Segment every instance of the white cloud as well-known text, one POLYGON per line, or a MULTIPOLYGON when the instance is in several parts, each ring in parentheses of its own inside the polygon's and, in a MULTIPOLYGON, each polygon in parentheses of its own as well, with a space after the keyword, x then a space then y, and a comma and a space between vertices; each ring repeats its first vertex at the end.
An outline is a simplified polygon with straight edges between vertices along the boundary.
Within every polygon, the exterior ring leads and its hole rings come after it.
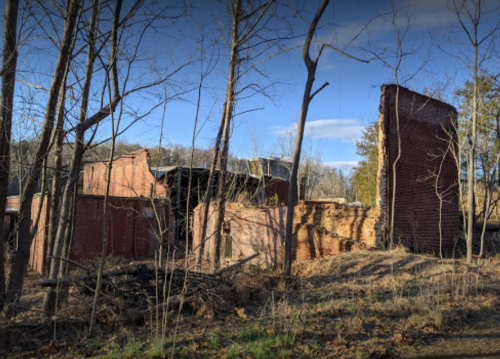
MULTIPOLYGON (((379 41, 383 38, 390 36, 391 43, 394 36, 394 31, 392 13, 392 9, 388 2, 379 2, 384 5, 376 6, 376 12, 371 15, 371 22, 368 13, 365 18, 347 21, 341 20, 327 31, 322 33, 322 40, 325 42, 332 42, 341 49, 348 45, 351 47, 349 53, 359 57, 364 58, 361 54, 357 54, 353 47, 360 46, 366 48, 368 40, 375 41, 379 41)), ((443 25, 457 22, 457 18, 446 7, 447 0, 420 0, 416 1, 402 0, 397 0, 395 6, 398 10, 396 18, 396 25, 404 29, 408 24, 408 17, 410 17, 411 27, 412 31, 427 30, 436 29, 443 25)), ((422 33, 417 33, 418 39, 422 39, 422 33)))
MULTIPOLYGON (((350 119, 328 119, 324 120, 306 121, 305 135, 313 138, 328 139, 334 140, 339 139, 345 142, 351 142, 361 137, 364 126, 362 126, 358 120, 350 119)), ((297 123, 293 123, 292 125, 287 127, 279 126, 272 127, 271 130, 275 135, 286 135, 292 131, 295 132, 297 127, 297 123)))

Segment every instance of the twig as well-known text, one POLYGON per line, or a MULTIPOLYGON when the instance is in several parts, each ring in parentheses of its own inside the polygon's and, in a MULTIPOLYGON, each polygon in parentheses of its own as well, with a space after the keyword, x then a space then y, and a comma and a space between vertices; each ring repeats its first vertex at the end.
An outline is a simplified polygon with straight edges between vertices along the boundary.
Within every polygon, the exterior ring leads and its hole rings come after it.
POLYGON ((258 256, 261 253, 255 253, 255 254, 240 261, 234 264, 220 270, 214 273, 214 275, 220 275, 238 267, 248 262, 258 256))
POLYGON ((80 264, 77 262, 70 259, 58 256, 48 256, 47 259, 51 259, 54 258, 56 259, 65 261, 76 266, 85 270, 86 270, 86 272, 90 274, 91 272, 91 268, 85 266, 80 264))

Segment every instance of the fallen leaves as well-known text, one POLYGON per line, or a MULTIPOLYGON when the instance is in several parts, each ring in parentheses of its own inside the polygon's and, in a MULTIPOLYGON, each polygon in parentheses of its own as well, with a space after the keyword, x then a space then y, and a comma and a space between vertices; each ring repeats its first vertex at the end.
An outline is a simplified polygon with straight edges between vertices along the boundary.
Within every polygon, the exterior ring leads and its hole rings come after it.
POLYGON ((243 308, 235 308, 234 311, 235 314, 240 318, 244 320, 248 319, 247 318, 247 315, 245 313, 245 309, 243 308))
POLYGON ((42 355, 49 356, 56 354, 59 350, 59 348, 57 345, 56 341, 52 340, 48 346, 39 350, 38 353, 42 355))

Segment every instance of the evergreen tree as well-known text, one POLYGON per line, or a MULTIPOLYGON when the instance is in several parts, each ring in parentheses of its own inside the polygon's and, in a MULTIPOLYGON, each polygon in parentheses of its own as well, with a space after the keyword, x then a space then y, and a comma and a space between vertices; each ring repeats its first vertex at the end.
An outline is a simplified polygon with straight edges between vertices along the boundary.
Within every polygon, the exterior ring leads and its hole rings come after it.
POLYGON ((356 142, 356 152, 362 159, 354 170, 352 178, 352 185, 357 194, 357 200, 370 206, 376 206, 377 181, 378 159, 378 122, 373 122, 364 129, 362 137, 356 142))

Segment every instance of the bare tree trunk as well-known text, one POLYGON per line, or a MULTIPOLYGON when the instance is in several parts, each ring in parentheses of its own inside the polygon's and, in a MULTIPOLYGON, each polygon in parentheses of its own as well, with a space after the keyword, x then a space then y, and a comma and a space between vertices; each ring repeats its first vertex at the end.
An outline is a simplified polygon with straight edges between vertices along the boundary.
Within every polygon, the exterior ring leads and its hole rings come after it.
POLYGON ((43 204, 45 197, 47 177, 47 157, 45 157, 43 163, 42 168, 41 183, 40 196, 38 205, 34 220, 32 225, 31 232, 31 237, 35 236, 38 230, 38 226, 43 204))
MULTIPOLYGON (((475 1, 451 0, 449 3, 451 9, 457 17, 458 23, 457 28, 461 30, 467 42, 451 42, 454 46, 458 45, 462 45, 473 49, 473 60, 471 64, 464 63, 468 68, 472 70, 473 79, 472 114, 472 130, 470 136, 470 149, 467 155, 468 165, 467 216, 467 229, 466 242, 467 248, 466 253, 467 263, 471 264, 473 259, 472 254, 473 238, 474 234, 476 181, 476 165, 475 161, 477 141, 477 131, 479 76, 479 65, 489 56, 498 30, 498 24, 494 27, 485 32, 478 30, 484 15, 490 12, 486 8, 486 1, 479 0, 475 1), (483 51, 481 51, 481 59, 479 59, 479 46, 483 46, 483 51)), ((457 57, 464 58, 461 52, 457 57)))
MULTIPOLYGON (((69 173, 60 205, 60 212, 57 218, 57 227, 56 234, 52 243, 49 243, 51 252, 48 253, 52 257, 49 270, 48 279, 55 279, 59 275, 64 275, 60 272, 61 268, 60 260, 65 243, 68 239, 67 232, 70 222, 72 201, 74 197, 72 193, 76 190, 76 186, 79 176, 81 159, 85 150, 84 145, 84 131, 81 126, 76 128, 74 151, 69 173)), ((89 95, 93 69, 96 56, 94 47, 95 43, 95 33, 98 11, 98 1, 94 0, 92 4, 92 9, 89 27, 88 48, 86 71, 82 93, 79 120, 80 125, 87 117, 87 112, 89 95)), ((49 288, 45 294, 43 307, 45 312, 49 313, 52 311, 55 300, 57 288, 49 288)))
POLYGON ((488 185, 489 184, 485 183, 485 202, 486 200, 483 221, 483 225, 481 233, 479 258, 483 256, 484 246, 484 240, 487 224, 491 202, 491 197, 490 192, 488 188, 488 185))
POLYGON ((314 95, 327 85, 328 82, 312 95, 312 87, 314 83, 317 65, 323 49, 322 46, 317 58, 313 61, 310 56, 309 52, 311 43, 318 23, 325 9, 330 0, 323 0, 310 25, 303 50, 303 59, 307 68, 308 74, 302 102, 301 111, 298 125, 292 164, 289 187, 287 213, 285 247, 284 274, 291 275, 292 253, 293 231, 293 224, 294 208, 297 201, 296 197, 297 179, 297 175, 299 166, 302 144, 309 105, 314 95))
POLYGON ((47 269, 47 276, 49 275, 51 264, 51 258, 53 254, 53 248, 57 230, 60 212, 61 198, 63 193, 61 177, 62 165, 62 151, 64 136, 64 119, 66 87, 67 75, 69 70, 69 66, 66 66, 66 71, 60 93, 60 99, 58 107, 58 116, 54 136, 56 148, 53 167, 54 167, 51 192, 51 199, 49 211, 49 222, 48 235, 47 256, 48 256, 46 265, 47 269))
MULTIPOLYGON (((102 276, 104 272, 108 240, 108 201, 112 168, 116 139, 117 130, 115 130, 115 124, 113 112, 110 108, 112 137, 111 150, 108 167, 106 182, 106 187, 103 206, 103 237, 101 258, 101 262, 99 267, 97 280, 91 315, 89 329, 89 335, 93 334, 96 322, 97 314, 97 310, 99 303, 99 299, 102 283, 102 276)), ((111 36, 111 73, 114 97, 116 98, 119 92, 118 83, 118 73, 117 68, 118 52, 117 35, 122 4, 122 0, 117 0, 113 20, 113 24, 111 36)), ((109 92, 110 102, 111 107, 111 88, 109 92)))
POLYGON ((461 173, 462 153, 462 148, 460 148, 460 143, 457 139, 457 145, 455 153, 456 153, 455 158, 455 160, 457 168, 458 177, 459 193, 460 205, 462 213, 462 225, 464 231, 466 228, 467 219, 466 212, 464 204, 464 197, 462 179, 461 173))
MULTIPOLYGON (((69 258, 71 253, 71 250, 73 242, 76 219, 77 199, 78 194, 77 191, 78 183, 74 183, 75 188, 73 191, 73 197, 71 201, 70 215, 70 219, 65 236, 66 237, 63 246, 62 257, 69 258)), ((59 277, 66 277, 67 275, 68 261, 60 261, 60 268, 59 273, 60 273, 59 277)))
POLYGON ((439 200, 439 220, 438 224, 439 238, 439 254, 441 259, 443 258, 442 247, 442 219, 443 215, 442 211, 443 207, 443 203, 446 201, 447 197, 450 193, 451 186, 443 189, 442 185, 440 185, 440 177, 442 174, 443 166, 444 162, 449 155, 449 151, 453 151, 454 144, 453 141, 453 137, 451 137, 446 151, 443 152, 441 158, 438 169, 437 168, 437 173, 431 173, 434 178, 434 185, 435 193, 439 200))
POLYGON ((200 57, 200 77, 198 89, 198 95, 194 126, 193 127, 192 141, 191 145, 190 162, 188 185, 186 205, 186 261, 188 256, 189 250, 189 241, 190 219, 189 215, 191 207, 190 204, 192 188, 192 174, 194 158, 195 144, 197 128, 201 98, 202 89, 204 77, 203 66, 203 48, 201 48, 200 51, 201 52, 200 57))
POLYGON ((472 139, 469 156, 468 181, 468 211, 467 234, 467 263, 472 264, 473 257, 472 256, 472 252, 474 229, 474 197, 475 193, 474 188, 476 176, 474 162, 475 164, 475 152, 477 140, 477 105, 478 83, 478 56, 477 33, 477 26, 474 26, 474 59, 473 72, 474 82, 472 128, 472 139))
POLYGON ((241 15, 241 0, 236 0, 234 6, 232 37, 232 42, 229 69, 228 84, 226 94, 226 104, 224 123, 224 135, 221 153, 220 170, 217 199, 217 213, 214 236, 212 242, 210 260, 211 271, 214 272, 219 268, 220 262, 220 255, 219 250, 220 246, 222 226, 224 221, 225 209, 225 193, 227 177, 227 164, 229 144, 229 136, 234 104, 234 97, 236 82, 236 68, 238 64, 239 48, 239 31, 241 15))
POLYGON ((5 287, 4 246, 4 238, 3 233, 5 212, 9 181, 10 149, 13 103, 15 88, 15 79, 17 63, 17 24, 19 0, 6 0, 5 5, 3 39, 3 70, 0 99, 0 311, 1 313, 5 287))
POLYGON ((67 63, 70 59, 70 49, 77 15, 80 4, 80 0, 72 0, 68 2, 61 48, 53 79, 51 86, 43 127, 38 146, 21 202, 18 227, 19 243, 18 249, 15 254, 14 261, 10 272, 9 287, 5 297, 5 302, 7 306, 3 311, 2 316, 9 316, 13 314, 14 306, 20 299, 21 291, 26 273, 32 239, 30 231, 31 227, 31 207, 33 196, 37 186, 41 171, 43 160, 47 153, 53 127, 58 101, 59 93, 67 63))
POLYGON ((98 307, 100 291, 102 286, 102 276, 106 262, 106 256, 108 244, 108 212, 109 192, 111 176, 115 147, 116 135, 114 127, 114 116, 111 114, 111 124, 113 128, 111 150, 108 164, 106 182, 106 186, 103 204, 103 236, 101 257, 100 266, 99 264, 97 283, 92 308, 89 331, 90 336, 94 331, 97 314, 97 307, 98 307))
POLYGON ((226 120, 224 124, 224 135, 221 153, 219 177, 216 205, 216 211, 215 227, 210 249, 210 270, 214 272, 219 269, 220 261, 220 250, 221 234, 225 213, 225 189, 227 180, 227 176, 226 172, 227 168, 227 155, 229 138, 230 126, 227 114, 226 115, 226 120))
POLYGON ((394 248, 395 207, 396 202, 397 170, 397 165, 401 157, 401 139, 402 135, 400 129, 399 106, 399 88, 398 67, 395 71, 396 87, 395 109, 396 119, 397 145, 398 150, 396 158, 392 166, 392 190, 390 222, 389 235, 389 244, 390 250, 394 248))
POLYGON ((215 183, 215 173, 219 159, 220 145, 222 138, 224 127, 224 122, 226 110, 226 103, 224 103, 223 113, 221 121, 215 143, 214 150, 214 154, 211 165, 207 186, 207 190, 205 195, 205 199, 203 203, 203 214, 201 231, 199 249, 197 253, 196 262, 197 266, 200 268, 203 258, 203 254, 206 240, 207 230, 208 216, 210 208, 211 197, 213 196, 215 183))
POLYGON ((89 330, 89 334, 92 335, 94 331, 97 314, 97 309, 99 302, 99 297, 102 284, 102 276, 106 262, 106 256, 108 244, 108 211, 109 193, 111 176, 114 154, 115 149, 116 135, 114 127, 114 116, 111 114, 112 136, 111 150, 108 164, 106 182, 106 186, 103 204, 103 237, 102 246, 101 259, 98 271, 98 275, 94 298, 92 308, 89 330))
MULTIPOLYGON (((158 262, 157 262, 160 267, 163 261, 164 251, 164 246, 165 242, 164 237, 165 232, 162 226, 162 221, 159 216, 156 205, 155 199, 156 197, 158 181, 156 180, 153 184, 153 189, 150 198, 157 222, 159 230, 158 241, 158 250, 159 248, 158 262)), ((162 145, 163 131, 164 125, 164 121, 166 113, 167 102, 165 101, 162 114, 160 131, 160 135, 157 154, 155 167, 155 171, 157 171, 160 165, 162 145)), ((137 256, 137 249, 134 242, 134 256, 138 257, 137 256)), ((167 234, 167 243, 168 241, 168 228, 166 228, 167 234)), ((168 206, 171 206, 171 202, 169 202, 168 206)), ((135 210, 135 203, 134 205, 134 212, 135 210)), ((168 91, 165 89, 165 93, 168 91)), ((164 97, 167 97, 166 93, 164 97)), ((170 226, 170 223, 167 225, 170 226)))
POLYGON ((493 193, 495 186, 495 179, 498 166, 500 162, 500 153, 498 153, 495 162, 492 167, 493 171, 489 180, 488 180, 486 175, 484 173, 485 182, 484 187, 485 185, 485 204, 484 215, 483 226, 481 234, 480 251, 479 256, 482 257, 484 250, 484 241, 487 224, 489 218, 491 214, 490 209, 492 213, 493 209, 490 207, 498 205, 492 201, 493 197, 493 193))

